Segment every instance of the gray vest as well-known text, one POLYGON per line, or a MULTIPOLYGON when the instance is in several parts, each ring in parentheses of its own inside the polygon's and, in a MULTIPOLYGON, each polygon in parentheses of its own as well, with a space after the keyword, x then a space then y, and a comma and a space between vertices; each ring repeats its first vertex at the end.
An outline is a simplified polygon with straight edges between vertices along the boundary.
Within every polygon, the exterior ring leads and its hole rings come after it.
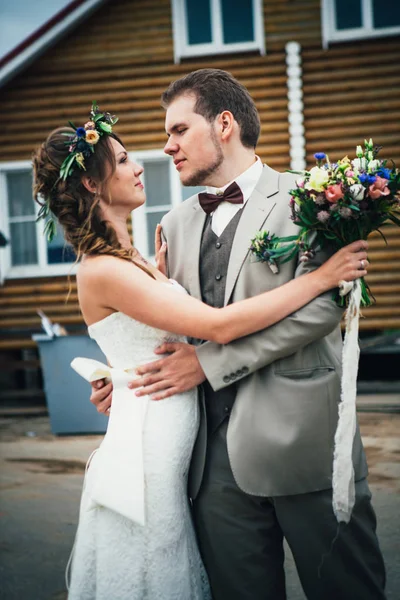
MULTIPOLYGON (((220 308, 224 306, 224 301, 227 271, 233 239, 242 213, 241 209, 232 219, 219 237, 213 232, 211 225, 212 216, 207 217, 202 236, 200 252, 200 264, 199 275, 203 302, 211 306, 220 308)), ((236 385, 234 384, 215 392, 207 381, 203 384, 205 396, 208 432, 212 434, 230 413, 236 396, 236 385)))

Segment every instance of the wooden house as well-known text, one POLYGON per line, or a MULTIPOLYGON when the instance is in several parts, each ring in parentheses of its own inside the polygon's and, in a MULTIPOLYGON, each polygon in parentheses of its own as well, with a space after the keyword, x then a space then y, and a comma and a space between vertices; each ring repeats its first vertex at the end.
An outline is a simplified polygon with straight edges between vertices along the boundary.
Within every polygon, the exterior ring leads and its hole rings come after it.
MULTIPOLYGON (((262 159, 278 170, 311 166, 315 151, 326 151, 333 160, 352 153, 365 137, 384 147, 384 154, 400 165, 400 3, 395 0, 356 0, 350 4, 342 0, 112 0, 75 0, 0 62, 0 229, 10 244, 0 248, 0 401, 43 398, 37 351, 31 336, 41 328, 37 310, 42 309, 51 319, 65 326, 70 334, 85 330, 78 306, 73 270, 68 282, 73 258, 63 251, 62 233, 49 245, 42 235, 42 225, 35 222, 35 208, 31 195, 31 153, 51 129, 70 120, 84 123, 92 100, 96 98, 101 108, 114 112, 121 118, 116 128, 136 160, 144 164, 147 205, 133 220, 134 241, 143 253, 151 256, 154 227, 163 214, 194 191, 182 189, 172 163, 162 151, 166 140, 160 96, 170 81, 192 70, 205 67, 218 67, 229 71, 247 86, 261 114, 262 130, 257 150, 262 159)), ((372 236, 370 243, 371 266, 368 281, 378 303, 366 311, 360 325, 364 336, 400 328, 400 232, 393 227, 385 227, 388 247, 379 236, 372 236)))

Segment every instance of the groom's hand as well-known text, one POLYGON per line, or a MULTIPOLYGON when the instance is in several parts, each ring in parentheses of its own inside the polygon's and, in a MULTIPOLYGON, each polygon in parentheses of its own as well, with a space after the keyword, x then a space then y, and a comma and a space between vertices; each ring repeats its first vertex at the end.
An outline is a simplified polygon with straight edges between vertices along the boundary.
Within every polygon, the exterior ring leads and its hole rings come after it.
POLYGON ((140 377, 134 380, 128 384, 131 389, 141 388, 136 391, 136 396, 150 395, 152 400, 161 400, 176 394, 184 392, 197 386, 204 382, 206 378, 202 368, 197 358, 195 347, 189 344, 175 342, 177 343, 165 343, 156 349, 156 354, 166 354, 170 355, 157 361, 139 367, 135 370, 140 377))
POLYGON ((96 408, 99 413, 105 413, 108 417, 112 401, 112 393, 113 387, 112 383, 108 383, 103 379, 91 383, 92 392, 90 397, 90 401, 96 408))

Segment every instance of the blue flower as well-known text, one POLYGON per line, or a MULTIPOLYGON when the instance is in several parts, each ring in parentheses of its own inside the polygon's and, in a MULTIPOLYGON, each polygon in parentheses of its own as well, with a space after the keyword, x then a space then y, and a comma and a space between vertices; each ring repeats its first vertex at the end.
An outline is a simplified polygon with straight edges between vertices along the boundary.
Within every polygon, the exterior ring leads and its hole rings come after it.
POLYGON ((76 144, 76 149, 78 152, 82 152, 86 150, 88 145, 85 140, 81 138, 78 141, 76 144))
POLYGON ((86 136, 86 129, 85 131, 84 127, 78 127, 76 130, 76 135, 81 138, 86 136))
POLYGON ((361 173, 358 177, 359 181, 363 184, 371 185, 372 184, 376 181, 376 176, 373 176, 366 173, 361 173))
POLYGON ((317 160, 323 160, 326 156, 326 154, 322 152, 319 152, 314 154, 314 158, 317 160))
POLYGON ((262 254, 263 259, 267 261, 268 261, 269 257, 270 259, 271 254, 269 250, 264 250, 262 254))
POLYGON ((381 177, 386 179, 390 179, 391 171, 391 170, 387 168, 382 167, 378 169, 377 174, 381 177))

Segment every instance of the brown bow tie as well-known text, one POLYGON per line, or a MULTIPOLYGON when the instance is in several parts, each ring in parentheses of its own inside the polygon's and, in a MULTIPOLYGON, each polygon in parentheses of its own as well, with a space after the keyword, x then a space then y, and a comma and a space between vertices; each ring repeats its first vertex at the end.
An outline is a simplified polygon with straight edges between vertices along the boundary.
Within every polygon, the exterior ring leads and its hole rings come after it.
POLYGON ((216 210, 218 206, 222 201, 226 201, 235 204, 242 204, 244 201, 243 194, 240 188, 234 181, 224 192, 220 194, 200 193, 198 195, 200 205, 205 212, 209 214, 216 210))

